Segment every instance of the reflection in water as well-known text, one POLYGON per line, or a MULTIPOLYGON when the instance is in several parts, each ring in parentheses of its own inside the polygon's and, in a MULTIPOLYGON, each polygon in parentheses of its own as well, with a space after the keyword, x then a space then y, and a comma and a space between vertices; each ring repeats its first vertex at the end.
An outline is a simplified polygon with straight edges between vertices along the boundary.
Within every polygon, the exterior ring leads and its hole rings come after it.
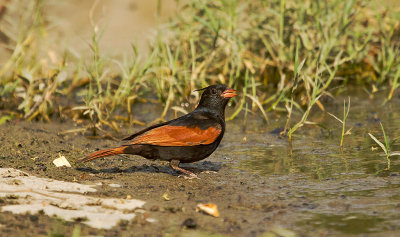
MULTIPOLYGON (((381 149, 367 134, 370 132, 383 141, 381 128, 379 122, 383 124, 388 136, 394 139, 400 137, 400 106, 391 106, 381 107, 381 100, 372 101, 352 98, 353 103, 347 123, 347 129, 352 128, 350 135, 345 136, 343 152, 339 147, 341 128, 337 120, 327 116, 318 115, 319 127, 306 125, 294 135, 294 154, 291 158, 288 154, 287 138, 281 139, 269 133, 252 133, 251 136, 255 141, 249 141, 246 146, 230 148, 235 154, 246 157, 240 164, 240 168, 254 171, 262 175, 278 175, 300 173, 316 179, 336 178, 341 177, 347 179, 353 177, 359 177, 367 175, 389 175, 394 172, 400 172, 399 156, 391 157, 392 162, 389 173, 384 171, 387 167, 387 161, 381 149)), ((326 111, 339 115, 344 112, 342 107, 332 105, 331 107, 327 106, 326 111)), ((395 141, 392 145, 392 151, 400 150, 400 143, 395 141)))
POLYGON ((336 215, 318 214, 313 219, 301 221, 297 224, 314 228, 319 228, 323 227, 324 228, 337 230, 343 233, 350 234, 372 233, 380 230, 380 228, 376 229, 378 224, 382 223, 383 219, 379 218, 376 216, 361 215, 356 213, 350 213, 346 215, 336 215))

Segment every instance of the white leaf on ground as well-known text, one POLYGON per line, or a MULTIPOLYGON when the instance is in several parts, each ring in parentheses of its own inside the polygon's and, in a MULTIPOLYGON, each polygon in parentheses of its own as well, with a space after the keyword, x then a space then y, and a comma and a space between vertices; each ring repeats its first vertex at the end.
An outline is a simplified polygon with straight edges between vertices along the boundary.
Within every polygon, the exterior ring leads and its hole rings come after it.
POLYGON ((54 160, 53 159, 53 164, 57 167, 63 167, 61 166, 71 167, 70 163, 68 161, 64 155, 63 157, 60 153, 59 157, 60 158, 58 158, 54 160))

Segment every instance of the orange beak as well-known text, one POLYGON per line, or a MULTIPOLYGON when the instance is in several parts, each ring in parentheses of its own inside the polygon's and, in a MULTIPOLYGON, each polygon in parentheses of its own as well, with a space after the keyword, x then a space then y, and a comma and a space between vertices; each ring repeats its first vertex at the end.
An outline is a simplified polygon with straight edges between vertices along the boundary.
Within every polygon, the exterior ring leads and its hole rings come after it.
POLYGON ((226 90, 221 94, 222 97, 229 98, 236 96, 237 96, 236 90, 230 88, 226 90))

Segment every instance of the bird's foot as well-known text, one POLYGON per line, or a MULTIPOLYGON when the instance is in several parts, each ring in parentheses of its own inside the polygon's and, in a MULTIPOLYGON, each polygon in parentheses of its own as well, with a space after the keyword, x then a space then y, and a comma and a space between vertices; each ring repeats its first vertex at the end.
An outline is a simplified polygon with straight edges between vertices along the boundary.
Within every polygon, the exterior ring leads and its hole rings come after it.
POLYGON ((195 179, 195 178, 199 179, 196 174, 193 173, 180 167, 179 168, 179 163, 181 163, 177 160, 172 160, 170 163, 170 167, 175 170, 183 173, 187 175, 180 175, 177 177, 182 177, 186 179, 195 179))

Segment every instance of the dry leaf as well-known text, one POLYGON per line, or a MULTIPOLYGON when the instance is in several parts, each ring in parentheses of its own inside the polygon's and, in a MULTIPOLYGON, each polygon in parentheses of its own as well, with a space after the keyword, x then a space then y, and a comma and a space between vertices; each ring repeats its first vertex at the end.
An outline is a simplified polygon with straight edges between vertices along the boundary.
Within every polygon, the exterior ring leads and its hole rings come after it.
POLYGON ((169 201, 170 199, 169 195, 167 194, 169 193, 164 193, 162 196, 162 197, 165 201, 169 201))
POLYGON ((346 131, 344 135, 351 135, 351 132, 352 128, 350 128, 350 129, 346 131))
POLYGON ((198 204, 196 208, 196 212, 200 212, 200 211, 215 217, 219 217, 220 215, 216 204, 211 203, 207 203, 205 204, 198 204))
POLYGON ((57 167, 63 167, 61 166, 71 167, 70 163, 68 161, 65 157, 66 156, 61 156, 63 155, 59 154, 59 158, 58 158, 54 160, 53 159, 53 164, 57 167))
POLYGON ((322 103, 318 100, 316 100, 316 103, 318 107, 319 107, 321 111, 325 111, 325 109, 322 103))

